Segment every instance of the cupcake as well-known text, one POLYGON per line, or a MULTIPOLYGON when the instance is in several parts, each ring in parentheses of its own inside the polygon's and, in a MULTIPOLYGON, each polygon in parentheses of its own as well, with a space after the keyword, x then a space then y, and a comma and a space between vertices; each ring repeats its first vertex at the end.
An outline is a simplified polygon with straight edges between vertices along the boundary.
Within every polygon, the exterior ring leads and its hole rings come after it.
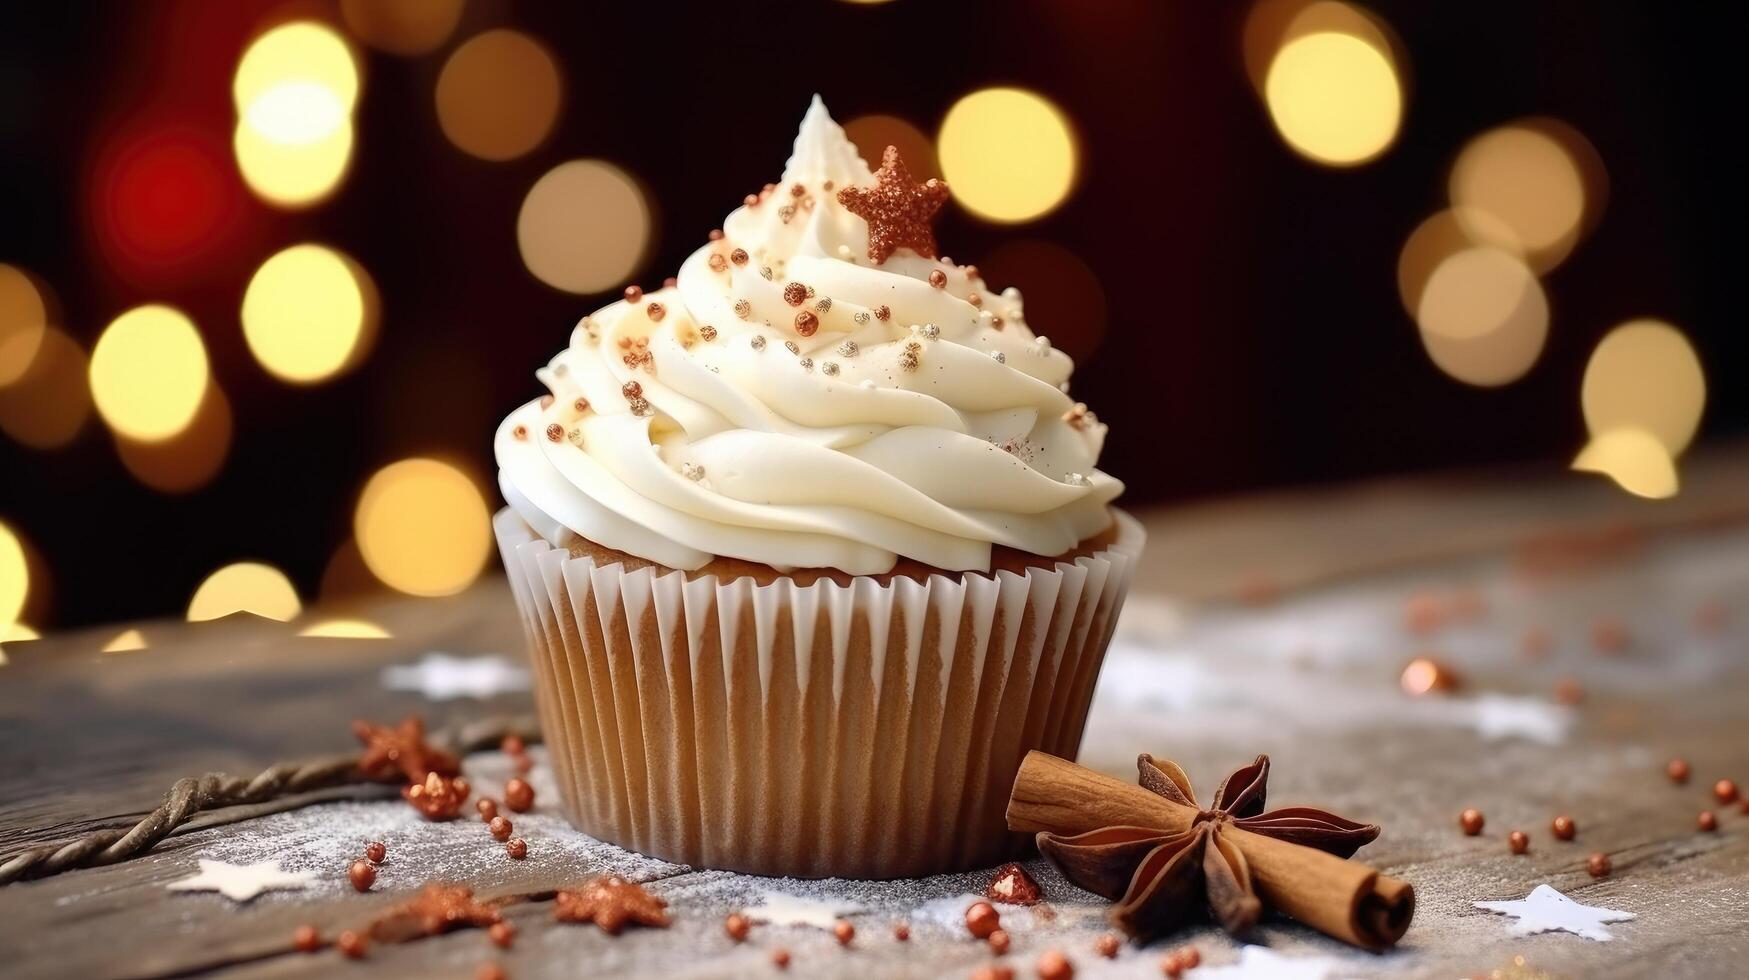
POLYGON ((1018 291, 992 292, 974 269, 938 256, 930 221, 950 194, 943 182, 914 180, 893 148, 873 173, 816 97, 806 114, 781 181, 749 196, 661 290, 639 291, 586 316, 538 378, 549 393, 514 410, 496 432, 494 447, 506 504, 493 525, 531 645, 541 720, 567 816, 587 834, 672 862, 762 874, 883 878, 988 866, 1028 846, 1002 823, 1009 786, 1027 750, 1074 758, 1101 661, 1144 537, 1139 524, 1110 505, 1123 485, 1095 468, 1106 428, 1068 393, 1072 361, 1027 323, 1018 291))

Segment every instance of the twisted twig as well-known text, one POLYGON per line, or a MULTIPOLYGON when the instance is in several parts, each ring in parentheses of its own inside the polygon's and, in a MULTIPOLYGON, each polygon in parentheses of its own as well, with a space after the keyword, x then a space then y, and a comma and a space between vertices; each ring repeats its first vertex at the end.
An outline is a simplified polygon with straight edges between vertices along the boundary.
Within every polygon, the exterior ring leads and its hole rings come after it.
MULTIPOLYGON (((0 887, 21 879, 45 877, 75 868, 108 865, 143 854, 202 811, 247 804, 263 804, 289 796, 335 786, 368 782, 357 769, 358 753, 274 764, 249 780, 219 772, 178 780, 166 795, 163 803, 131 826, 124 825, 101 829, 64 843, 38 846, 15 854, 0 865, 0 887)), ((539 741, 538 731, 530 718, 485 720, 461 725, 433 735, 432 740, 463 754, 496 745, 507 735, 517 734, 530 744, 539 741)))

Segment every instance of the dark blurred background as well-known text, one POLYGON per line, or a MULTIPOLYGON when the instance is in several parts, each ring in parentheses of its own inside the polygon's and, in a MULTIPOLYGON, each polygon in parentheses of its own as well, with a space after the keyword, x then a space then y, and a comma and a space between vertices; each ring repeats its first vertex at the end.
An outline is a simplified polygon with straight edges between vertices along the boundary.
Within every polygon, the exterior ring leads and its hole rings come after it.
MULTIPOLYGON (((0 8, 0 261, 32 276, 58 329, 88 353, 111 320, 139 303, 172 303, 196 323, 234 423, 211 474, 173 493, 143 481, 95 410, 71 436, 0 434, 0 517, 32 555, 27 622, 39 629, 180 612, 211 570, 247 558, 283 568, 306 602, 358 583, 354 507, 370 474, 403 457, 440 456, 469 473, 496 507, 489 436, 507 410, 538 391, 532 372, 559 348, 576 320, 617 293, 567 294, 535 278, 518 247, 518 213, 532 184, 567 159, 605 159, 637 178, 653 214, 650 243, 632 278, 651 286, 672 273, 743 195, 778 177, 809 95, 819 91, 841 123, 878 113, 903 118, 931 139, 956 101, 988 86, 1023 86, 1056 104, 1075 130, 1079 177, 1061 205, 1031 221, 993 224, 950 204, 936 231, 946 253, 1027 294, 1031 324, 1078 358, 1073 390, 1112 426, 1102 468, 1127 481, 1129 507, 1279 486, 1512 462, 1563 471, 1588 438, 1579 392, 1591 351, 1617 323, 1652 316, 1681 328, 1708 373, 1701 444, 1744 432, 1749 396, 1732 379, 1746 352, 1737 306, 1740 166, 1727 134, 1738 113, 1737 30, 1706 8, 1662 3, 1380 2, 1346 5, 1379 29, 1402 87, 1401 129, 1378 157, 1354 166, 1325 166, 1290 147, 1246 61, 1247 19, 1274 52, 1292 36, 1260 29, 1252 4, 1146 1, 632 4, 467 1, 456 25, 425 54, 395 55, 359 36, 359 4, 168 0, 149 4, 13 3, 0 8), (1436 365, 1399 293, 1398 260, 1411 231, 1446 205, 1454 159, 1478 134, 1532 115, 1565 123, 1608 175, 1592 188, 1583 235, 1539 277, 1549 307, 1547 343, 1521 378, 1499 387, 1465 384, 1436 365), (233 154, 233 76, 253 37, 297 17, 325 22, 354 43, 361 76, 349 170, 326 198, 294 209, 274 206, 244 183, 233 154), (341 250, 374 280, 381 316, 373 347, 348 371, 316 385, 289 385, 263 369, 245 342, 238 312, 252 274, 270 254, 305 241, 341 250), (549 134, 516 158, 492 162, 461 151, 440 125, 433 95, 452 51, 493 27, 522 31, 552 53, 564 94, 549 134)), ((0 388, 0 418, 25 431, 41 409, 0 388)))

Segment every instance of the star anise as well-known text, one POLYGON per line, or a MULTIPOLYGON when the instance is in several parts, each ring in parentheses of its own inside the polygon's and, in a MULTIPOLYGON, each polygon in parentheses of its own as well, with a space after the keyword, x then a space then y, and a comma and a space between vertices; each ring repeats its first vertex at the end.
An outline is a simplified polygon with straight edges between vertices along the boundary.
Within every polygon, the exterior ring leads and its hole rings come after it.
POLYGON ((875 188, 845 187, 838 192, 837 198, 849 212, 865 219, 869 232, 868 258, 877 264, 885 261, 899 247, 909 247, 922 256, 936 257, 936 247, 932 229, 933 217, 950 196, 948 185, 935 178, 915 184, 895 145, 884 151, 882 166, 874 175, 878 184, 875 188))
POLYGON ((353 722, 353 733, 366 748, 357 766, 367 778, 387 782, 424 783, 428 774, 435 772, 443 776, 455 776, 461 772, 459 760, 452 754, 426 744, 424 724, 420 716, 412 715, 393 728, 376 724, 360 719, 353 722))
POLYGON ((474 900, 471 887, 433 883, 428 884, 412 899, 394 908, 370 924, 371 937, 380 942, 402 942, 423 936, 434 935, 464 926, 487 927, 500 921, 501 916, 495 906, 474 900))
POLYGON ((593 879, 576 890, 565 890, 557 892, 554 916, 556 920, 596 924, 606 933, 618 935, 628 922, 639 925, 666 928, 671 922, 665 911, 666 902, 652 895, 639 885, 614 874, 593 879))
POLYGON ((1176 764, 1144 754, 1138 758, 1139 785, 1163 799, 1199 810, 1190 828, 1173 833, 1166 818, 1159 827, 1129 825, 1104 827, 1071 836, 1040 832, 1037 846, 1075 884, 1116 901, 1110 919, 1131 936, 1146 937, 1186 923, 1203 905, 1229 933, 1241 934, 1256 922, 1262 910, 1245 853, 1225 832, 1229 826, 1347 857, 1379 835, 1379 826, 1358 823, 1312 807, 1291 807, 1264 812, 1269 760, 1263 755, 1222 782, 1208 810, 1198 804, 1188 778, 1176 764))

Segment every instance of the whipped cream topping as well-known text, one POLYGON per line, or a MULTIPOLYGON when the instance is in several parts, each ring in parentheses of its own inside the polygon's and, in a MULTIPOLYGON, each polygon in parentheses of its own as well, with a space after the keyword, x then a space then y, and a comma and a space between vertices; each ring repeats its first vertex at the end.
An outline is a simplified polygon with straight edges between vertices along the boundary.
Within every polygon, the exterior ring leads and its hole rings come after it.
POLYGON ((511 412, 494 436, 500 487, 507 501, 537 533, 558 546, 573 532, 597 543, 677 569, 695 570, 719 555, 780 568, 821 567, 862 575, 889 572, 900 555, 948 570, 988 570, 994 543, 1045 556, 1061 554, 1110 525, 1107 506, 1123 485, 1094 468, 1107 428, 1066 394, 1072 361, 1028 327, 1018 290, 991 291, 972 268, 900 249, 879 265, 868 261, 869 225, 838 202, 838 189, 876 185, 876 177, 816 96, 803 121, 781 181, 748 199, 683 265, 672 285, 610 304, 580 321, 567 348, 536 374, 550 393, 511 412))

